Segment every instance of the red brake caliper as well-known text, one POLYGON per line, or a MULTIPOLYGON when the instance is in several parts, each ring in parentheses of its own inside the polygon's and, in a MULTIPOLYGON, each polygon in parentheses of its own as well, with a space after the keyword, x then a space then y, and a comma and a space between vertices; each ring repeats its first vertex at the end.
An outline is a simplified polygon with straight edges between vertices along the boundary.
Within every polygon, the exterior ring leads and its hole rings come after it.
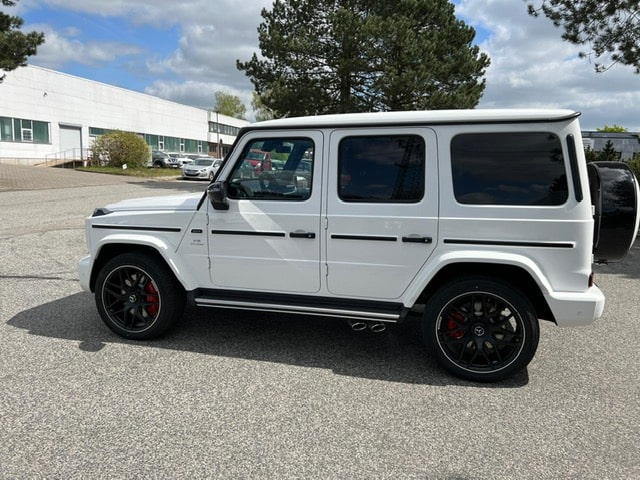
POLYGON ((144 288, 145 292, 149 293, 151 295, 147 295, 145 300, 151 305, 147 305, 147 312, 152 316, 156 315, 159 309, 159 300, 158 293, 153 283, 149 281, 144 288))
POLYGON ((447 319, 447 323, 446 326, 448 331, 448 335, 456 340, 461 338, 464 336, 464 332, 460 325, 464 322, 464 316, 457 312, 452 312, 447 319))

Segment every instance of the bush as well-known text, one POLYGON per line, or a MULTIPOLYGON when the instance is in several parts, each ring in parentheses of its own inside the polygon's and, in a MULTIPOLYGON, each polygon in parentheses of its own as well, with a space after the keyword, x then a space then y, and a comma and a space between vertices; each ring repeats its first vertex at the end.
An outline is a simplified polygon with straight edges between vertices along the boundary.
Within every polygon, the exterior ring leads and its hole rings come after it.
POLYGON ((628 163, 629 166, 632 170, 637 178, 640 179, 640 153, 636 152, 632 160, 629 160, 628 163))
POLYGON ((125 163, 128 168, 138 168, 146 166, 151 154, 149 147, 143 138, 134 133, 121 131, 113 131, 100 136, 96 139, 92 148, 92 158, 99 159, 102 164, 114 167, 122 167, 125 163))

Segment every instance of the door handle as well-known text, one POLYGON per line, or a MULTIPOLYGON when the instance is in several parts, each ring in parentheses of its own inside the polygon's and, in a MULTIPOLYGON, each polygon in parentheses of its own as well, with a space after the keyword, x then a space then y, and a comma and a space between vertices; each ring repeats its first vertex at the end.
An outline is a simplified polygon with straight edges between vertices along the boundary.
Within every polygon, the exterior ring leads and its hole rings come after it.
POLYGON ((314 239, 316 235, 312 232, 298 231, 294 232, 290 232, 289 235, 292 238, 301 238, 314 239))
POLYGON ((402 242, 409 243, 416 243, 431 244, 432 242, 432 237, 419 236, 415 236, 409 235, 411 236, 406 236, 402 237, 402 242))

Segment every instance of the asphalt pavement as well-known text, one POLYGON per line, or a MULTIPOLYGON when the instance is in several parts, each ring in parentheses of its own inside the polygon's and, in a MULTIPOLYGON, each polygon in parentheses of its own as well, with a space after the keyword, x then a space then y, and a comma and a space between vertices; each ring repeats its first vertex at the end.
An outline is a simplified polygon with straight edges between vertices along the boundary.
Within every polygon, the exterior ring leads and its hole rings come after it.
POLYGON ((188 309, 176 330, 162 340, 132 343, 114 335, 101 323, 91 295, 79 289, 76 264, 85 251, 83 220, 95 208, 124 198, 204 191, 207 182, 188 182, 170 179, 145 180, 39 167, 0 166, 0 478, 198 478, 413 479, 640 479, 640 376, 637 369, 640 352, 640 248, 636 245, 623 264, 596 267, 596 279, 608 298, 603 318, 591 326, 564 330, 544 322, 538 352, 526 371, 506 382, 486 385, 461 381, 441 371, 419 342, 415 324, 378 334, 353 332, 336 319, 257 314, 238 311, 188 309))

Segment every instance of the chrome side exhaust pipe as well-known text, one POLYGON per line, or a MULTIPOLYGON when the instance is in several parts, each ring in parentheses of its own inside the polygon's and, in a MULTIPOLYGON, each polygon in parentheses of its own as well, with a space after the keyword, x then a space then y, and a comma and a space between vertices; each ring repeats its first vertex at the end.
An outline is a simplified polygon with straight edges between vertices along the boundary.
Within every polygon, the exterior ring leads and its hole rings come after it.
POLYGON ((368 328, 374 333, 380 333, 386 330, 386 325, 382 322, 371 321, 361 320, 348 320, 350 328, 354 331, 363 331, 368 328))
POLYGON ((371 322, 369 326, 370 330, 374 333, 381 333, 386 330, 386 326, 384 323, 380 322, 371 322))
POLYGON ((364 321, 352 320, 348 320, 348 322, 350 326, 353 331, 362 331, 366 329, 368 324, 364 321))

